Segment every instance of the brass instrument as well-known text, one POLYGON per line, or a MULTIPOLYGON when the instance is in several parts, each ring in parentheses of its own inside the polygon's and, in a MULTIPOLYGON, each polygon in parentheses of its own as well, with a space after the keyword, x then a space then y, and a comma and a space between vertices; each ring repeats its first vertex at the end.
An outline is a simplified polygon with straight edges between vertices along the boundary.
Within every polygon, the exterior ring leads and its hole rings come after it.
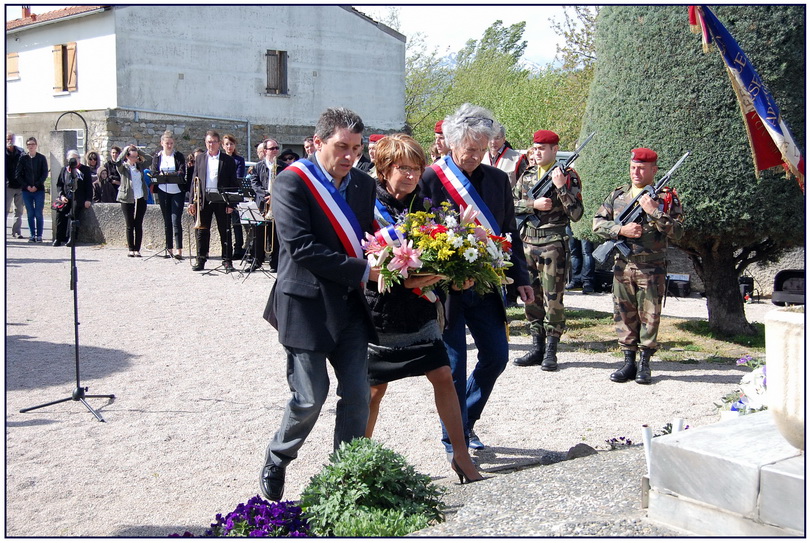
MULTIPOLYGON (((272 187, 277 171, 277 164, 274 159, 268 177, 267 196, 271 196, 272 192, 272 187)), ((273 216, 271 203, 272 199, 264 201, 265 208, 264 219, 267 221, 273 221, 273 216)))
POLYGON ((207 229, 202 225, 201 218, 201 211, 204 204, 204 198, 201 181, 199 177, 195 176, 193 180, 193 198, 192 200, 194 204, 196 213, 195 212, 196 217, 194 229, 207 229))

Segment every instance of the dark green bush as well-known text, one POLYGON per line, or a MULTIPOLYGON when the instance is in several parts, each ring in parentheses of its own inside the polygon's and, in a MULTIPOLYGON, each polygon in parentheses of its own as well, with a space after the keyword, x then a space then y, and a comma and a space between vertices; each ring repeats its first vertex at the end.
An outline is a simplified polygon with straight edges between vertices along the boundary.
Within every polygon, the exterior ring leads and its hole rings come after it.
POLYGON ((363 536, 393 537, 406 535, 443 519, 444 504, 440 499, 442 491, 426 475, 420 474, 400 455, 367 438, 358 438, 349 443, 344 443, 330 457, 330 463, 311 479, 301 496, 301 505, 313 532, 320 536, 352 537, 363 536))

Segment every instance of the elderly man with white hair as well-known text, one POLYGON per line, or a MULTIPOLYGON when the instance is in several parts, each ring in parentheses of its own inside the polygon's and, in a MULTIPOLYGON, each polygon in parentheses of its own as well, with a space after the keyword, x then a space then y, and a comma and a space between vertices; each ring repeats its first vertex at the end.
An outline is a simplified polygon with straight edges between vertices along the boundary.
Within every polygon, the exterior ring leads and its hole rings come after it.
MULTIPOLYGON (((512 237, 512 266, 506 274, 513 279, 520 297, 526 304, 534 300, 521 240, 517 230, 511 187, 507 174, 495 167, 481 164, 482 160, 488 152, 488 143, 497 133, 497 124, 491 112, 479 106, 464 104, 453 114, 443 120, 442 131, 451 152, 426 169, 420 181, 423 196, 430 198, 435 206, 447 200, 457 209, 473 206, 479 213, 478 220, 496 235, 512 237)), ((509 349, 506 327, 506 314, 502 289, 497 289, 480 296, 472 289, 461 291, 451 291, 444 300, 446 321, 443 337, 449 355, 454 382, 459 399, 469 445, 475 449, 485 448, 472 429, 480 417, 497 379, 507 365, 509 349), (465 327, 469 329, 478 350, 477 364, 471 375, 467 378, 467 351, 465 327)), ((448 453, 452 451, 447 432, 443 431, 443 442, 448 453)))
POLYGON ((89 208, 92 203, 92 173, 89 167, 81 164, 81 158, 77 150, 69 150, 66 154, 66 164, 59 173, 57 184, 58 197, 53 198, 53 202, 62 204, 61 208, 57 210, 53 246, 59 246, 65 243, 69 246, 77 241, 68 235, 73 234, 73 230, 69 231, 71 209, 74 213, 73 219, 79 221, 84 209, 89 208))

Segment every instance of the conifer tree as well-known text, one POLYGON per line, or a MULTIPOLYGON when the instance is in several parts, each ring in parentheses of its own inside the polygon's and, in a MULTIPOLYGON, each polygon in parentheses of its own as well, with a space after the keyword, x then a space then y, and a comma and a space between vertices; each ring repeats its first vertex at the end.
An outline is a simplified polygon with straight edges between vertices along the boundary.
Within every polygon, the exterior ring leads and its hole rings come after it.
MULTIPOLYGON (((670 183, 677 190, 685 210, 685 236, 676 244, 688 254, 705 286, 710 328, 724 334, 750 334, 755 330, 747 321, 737 279, 750 263, 774 261, 788 249, 804 244, 805 200, 796 180, 785 178, 784 172, 764 171, 757 180, 741 114, 721 57, 714 49, 710 54, 703 53, 699 35, 690 33, 686 6, 612 6, 601 7, 596 24, 596 69, 587 104, 581 136, 597 130, 597 135, 576 165, 585 183, 586 219, 575 225, 575 235, 593 238, 589 221, 610 191, 629 182, 630 149, 647 146, 658 151, 660 176, 688 149, 692 153, 670 183)), ((712 9, 742 47, 781 108, 782 115, 800 146, 805 140, 805 5, 723 5, 712 9)))

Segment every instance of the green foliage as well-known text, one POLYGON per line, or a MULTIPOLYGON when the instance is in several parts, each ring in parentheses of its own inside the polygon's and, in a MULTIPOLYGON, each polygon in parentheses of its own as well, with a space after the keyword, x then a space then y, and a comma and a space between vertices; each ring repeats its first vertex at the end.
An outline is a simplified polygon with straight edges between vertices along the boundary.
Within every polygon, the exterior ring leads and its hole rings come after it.
POLYGON ((437 50, 428 51, 421 33, 409 38, 406 62, 406 86, 405 109, 407 123, 411 129, 414 137, 427 150, 433 141, 433 129, 436 121, 446 116, 452 109, 447 94, 452 84, 452 71, 446 59, 441 58, 437 50))
MULTIPOLYGON (((687 149, 693 153, 671 182, 684 202, 686 235, 679 245, 699 253, 714 241, 742 248, 767 238, 773 241, 773 251, 803 243, 803 199, 796 182, 772 172, 764 172, 759 180, 755 179, 750 150, 739 109, 719 53, 703 54, 699 37, 689 32, 685 6, 604 6, 597 17, 596 47, 598 60, 581 134, 597 130, 597 136, 576 165, 586 183, 585 197, 586 215, 592 216, 605 197, 615 187, 628 182, 629 150, 640 145, 658 150, 660 167, 665 172, 687 149)), ((804 70, 796 68, 804 65, 804 6, 717 6, 716 13, 749 56, 782 109, 783 116, 798 141, 804 141, 804 70)), ((589 220, 575 224, 575 235, 589 234, 589 220)))
POLYGON ((564 70, 576 70, 582 68, 592 68, 596 61, 595 38, 596 20, 599 10, 599 6, 586 6, 577 5, 565 7, 564 12, 564 22, 552 21, 551 28, 564 37, 565 41, 563 45, 557 45, 557 57, 562 61, 564 70))
POLYGON ((442 520, 444 504, 440 501, 441 491, 427 475, 420 474, 400 455, 367 438, 358 438, 349 443, 344 443, 330 457, 330 464, 312 478, 301 496, 301 505, 308 519, 311 528, 317 535, 345 537, 356 536, 402 536, 442 520))
MULTIPOLYGON (((613 188, 629 183, 629 152, 636 147, 651 147, 658 152, 661 175, 687 150, 693 153, 669 183, 677 190, 684 208, 684 237, 675 244, 688 254, 706 288, 710 329, 727 333, 753 334, 754 330, 746 320, 737 280, 750 263, 772 261, 790 248, 804 244, 804 197, 795 180, 786 179, 783 173, 769 171, 756 178, 744 125, 724 64, 717 50, 703 54, 700 37, 689 31, 686 6, 602 6, 596 21, 596 67, 580 135, 596 131, 597 135, 576 164, 583 180, 585 217, 592 217, 613 188)), ((715 12, 747 54, 775 98, 797 142, 804 141, 805 82, 804 67, 805 6, 722 5, 715 12)), ((589 219, 572 224, 575 236, 595 240, 589 219)))
POLYGON ((455 56, 441 56, 437 50, 427 51, 421 36, 417 34, 409 40, 406 64, 406 118, 416 140, 426 149, 433 143, 433 124, 453 112, 464 102, 470 102, 490 109, 505 128, 507 138, 516 149, 530 147, 532 134, 540 128, 554 129, 560 136, 562 149, 573 149, 580 132, 580 126, 593 73, 593 67, 562 69, 546 68, 532 71, 521 66, 520 61, 527 44, 523 37, 525 30, 525 21, 505 27, 499 19, 487 29, 480 40, 471 39, 455 56))
POLYGON ((528 43, 522 39, 527 22, 523 21, 504 28, 502 20, 496 20, 491 26, 486 29, 480 41, 468 40, 464 48, 458 53, 457 62, 460 67, 464 67, 477 61, 493 56, 505 55, 511 65, 516 65, 524 53, 528 43))

